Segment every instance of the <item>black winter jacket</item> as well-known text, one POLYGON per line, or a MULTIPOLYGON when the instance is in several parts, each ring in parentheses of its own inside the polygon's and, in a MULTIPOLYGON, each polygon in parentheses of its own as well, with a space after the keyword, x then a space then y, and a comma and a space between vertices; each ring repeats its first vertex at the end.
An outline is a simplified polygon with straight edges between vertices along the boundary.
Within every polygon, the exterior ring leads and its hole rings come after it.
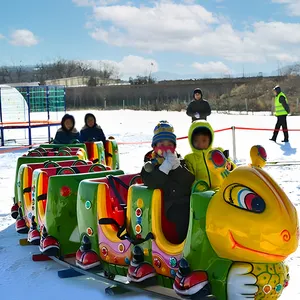
POLYGON ((191 117, 192 117, 192 122, 196 120, 198 120, 194 115, 198 112, 200 116, 199 119, 206 120, 207 118, 211 113, 211 109, 210 105, 207 100, 201 99, 199 100, 192 100, 188 106, 187 109, 186 114, 191 117))
POLYGON ((81 129, 80 134, 80 138, 81 142, 98 141, 102 141, 104 146, 105 144, 106 138, 104 133, 101 127, 97 125, 95 125, 95 126, 91 128, 92 127, 85 126, 81 129))
POLYGON ((74 128, 70 131, 66 131, 65 129, 61 128, 59 128, 56 133, 53 143, 56 144, 71 144, 72 141, 77 139, 78 141, 80 137, 80 136, 78 131, 74 128))
MULTIPOLYGON (((188 202, 187 205, 188 205, 191 192, 191 188, 196 176, 190 173, 185 164, 184 160, 181 159, 181 165, 176 169, 170 171, 168 175, 159 170, 159 165, 153 167, 151 172, 147 172, 144 165, 141 172, 141 176, 145 185, 152 189, 162 189, 164 198, 165 214, 166 214, 170 207, 175 204, 183 204, 184 202, 188 202)), ((152 164, 149 161, 148 164, 152 164)))

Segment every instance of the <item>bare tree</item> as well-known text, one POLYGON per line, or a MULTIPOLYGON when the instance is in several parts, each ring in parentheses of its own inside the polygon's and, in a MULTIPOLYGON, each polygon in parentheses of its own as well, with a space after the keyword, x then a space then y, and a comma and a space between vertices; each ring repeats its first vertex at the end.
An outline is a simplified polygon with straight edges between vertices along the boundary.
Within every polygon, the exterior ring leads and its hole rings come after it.
POLYGON ((80 75, 83 76, 87 76, 89 71, 91 70, 91 65, 88 63, 84 63, 80 61, 77 62, 79 71, 80 71, 80 75))
POLYGON ((0 78, 1 83, 4 83, 13 82, 12 73, 10 68, 6 66, 2 66, 1 68, 0 66, 0 74, 1 80, 0 78))
POLYGON ((42 62, 35 65, 35 67, 28 67, 22 64, 21 61, 19 65, 15 65, 11 67, 5 66, 0 66, 0 83, 21 82, 22 80, 31 81, 40 81, 43 85, 46 80, 52 80, 77 76, 86 76, 103 79, 106 83, 110 78, 119 78, 119 72, 118 68, 114 65, 109 63, 104 63, 102 62, 98 69, 96 68, 92 68, 90 64, 80 61, 71 60, 67 60, 62 58, 59 58, 54 61, 55 62, 47 63, 42 62))
POLYGON ((283 75, 299 75, 300 73, 300 63, 294 63, 296 64, 286 67, 287 68, 283 71, 283 75))
POLYGON ((17 82, 21 82, 22 80, 22 76, 25 75, 26 72, 25 71, 24 66, 23 68, 22 63, 20 60, 20 64, 14 67, 16 73, 17 81, 17 82))

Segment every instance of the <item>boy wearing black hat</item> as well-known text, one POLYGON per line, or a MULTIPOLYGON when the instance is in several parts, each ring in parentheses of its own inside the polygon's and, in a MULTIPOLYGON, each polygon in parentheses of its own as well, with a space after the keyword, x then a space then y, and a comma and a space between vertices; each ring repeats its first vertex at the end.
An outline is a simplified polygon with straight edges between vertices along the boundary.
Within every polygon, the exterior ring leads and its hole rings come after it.
POLYGON ((207 100, 203 99, 203 95, 201 90, 200 88, 196 88, 193 93, 193 99, 189 105, 188 105, 186 113, 188 116, 192 117, 192 122, 196 120, 207 120, 207 115, 208 117, 211 113, 211 108, 207 100))
POLYGON ((145 164, 141 172, 142 179, 145 185, 152 189, 159 189, 163 190, 165 214, 168 220, 176 224, 176 229, 180 243, 185 239, 188 227, 189 220, 190 200, 191 188, 194 181, 195 177, 186 167, 184 160, 176 152, 176 138, 173 127, 166 121, 160 121, 154 130, 154 135, 152 141, 153 150, 147 153, 144 160, 145 164))

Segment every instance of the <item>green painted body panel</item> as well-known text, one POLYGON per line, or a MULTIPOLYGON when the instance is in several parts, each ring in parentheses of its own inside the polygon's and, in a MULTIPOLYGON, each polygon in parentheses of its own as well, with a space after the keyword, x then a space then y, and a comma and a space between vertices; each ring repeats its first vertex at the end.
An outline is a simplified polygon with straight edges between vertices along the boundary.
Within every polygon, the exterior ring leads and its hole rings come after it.
POLYGON ((48 148, 55 148, 68 147, 73 148, 71 147, 83 148, 87 153, 86 145, 83 143, 80 143, 76 144, 41 144, 39 147, 50 149, 48 148))
MULTIPOLYGON (((78 189, 77 202, 77 210, 78 228, 81 239, 86 232, 86 228, 91 228, 93 233, 89 237, 92 244, 92 249, 99 255, 98 237, 98 233, 97 229, 98 225, 97 208, 97 198, 98 182, 93 182, 89 180, 84 180, 80 182, 78 189)), ((124 174, 123 170, 116 170, 109 172, 115 176, 124 174)))
MULTIPOLYGON (((131 200, 131 212, 130 219, 131 217, 130 229, 129 233, 130 233, 132 237, 136 236, 135 226, 139 223, 142 227, 141 238, 145 238, 148 233, 152 231, 152 216, 151 212, 152 206, 152 200, 153 190, 149 189, 144 186, 132 186, 131 200), (138 199, 143 199, 143 206, 142 208, 143 212, 140 223, 138 222, 138 218, 136 217, 135 212, 138 207, 138 199)), ((152 264, 152 252, 151 250, 152 242, 153 241, 149 240, 139 245, 144 251, 145 255, 145 261, 146 261, 152 264)), ((133 250, 133 246, 132 247, 133 250)))
POLYGON ((98 141, 100 142, 95 142, 95 143, 97 150, 99 159, 99 163, 101 163, 105 165, 106 164, 105 153, 105 149, 102 141, 98 141))
POLYGON ((112 144, 113 158, 112 169, 120 169, 120 163, 119 154, 118 145, 116 141, 114 140, 110 140, 112 144))
POLYGON ((110 174, 115 175, 120 174, 120 171, 114 171, 109 171, 78 174, 53 176, 49 178, 47 203, 46 207, 45 224, 48 234, 56 238, 60 243, 61 255, 65 255, 75 253, 80 246, 80 241, 79 232, 77 224, 77 192, 80 182, 85 179, 98 178, 104 177, 110 174), (61 195, 62 187, 66 194, 61 195))
POLYGON ((18 158, 16 166, 15 179, 14 191, 14 195, 15 199, 14 198, 14 203, 18 203, 19 200, 18 195, 18 188, 19 184, 18 177, 19 169, 22 164, 26 164, 39 163, 49 161, 57 161, 74 160, 78 160, 78 157, 76 156, 60 156, 36 157, 22 156, 18 158))
POLYGON ((190 202, 191 209, 190 220, 188 233, 184 249, 184 256, 188 261, 192 270, 205 270, 207 273, 212 287, 213 293, 218 299, 226 299, 224 293, 226 290, 226 282, 228 271, 232 263, 230 260, 218 258, 209 241, 206 232, 206 214, 209 203, 215 193, 214 191, 207 191, 205 192, 196 192, 191 195, 191 204, 190 202))

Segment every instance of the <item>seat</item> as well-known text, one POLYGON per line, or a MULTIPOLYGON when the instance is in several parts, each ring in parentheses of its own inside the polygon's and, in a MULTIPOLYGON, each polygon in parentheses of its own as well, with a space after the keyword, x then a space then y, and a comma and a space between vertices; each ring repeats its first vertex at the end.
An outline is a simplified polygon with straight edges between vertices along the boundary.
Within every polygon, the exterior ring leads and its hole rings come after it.
POLYGON ((179 244, 179 240, 178 235, 176 231, 176 225, 175 223, 168 220, 165 213, 165 207, 163 198, 162 197, 161 204, 161 221, 162 231, 165 237, 170 243, 175 244, 179 244))
POLYGON ((155 241, 159 249, 163 252, 169 255, 178 255, 182 253, 185 241, 179 244, 175 226, 175 224, 166 219, 164 209, 164 203, 162 194, 162 190, 156 189, 154 191, 153 189, 151 214, 152 216, 152 232, 155 237, 155 241))
MULTIPOLYGON (((127 174, 125 175, 121 175, 114 177, 110 180, 107 178, 103 178, 95 181, 100 183, 99 188, 103 191, 105 184, 105 192, 99 193, 106 199, 97 199, 97 201, 101 201, 100 205, 101 209, 98 213, 99 219, 104 218, 109 218, 114 219, 121 227, 125 222, 125 214, 124 209, 121 204, 127 205, 128 189, 124 185, 129 186, 134 183, 141 183, 142 183, 142 179, 139 176, 139 174, 127 174)), ((116 237, 116 233, 119 228, 115 225, 111 224, 110 226, 104 225, 102 227, 105 234, 112 241, 114 241, 116 237)))

